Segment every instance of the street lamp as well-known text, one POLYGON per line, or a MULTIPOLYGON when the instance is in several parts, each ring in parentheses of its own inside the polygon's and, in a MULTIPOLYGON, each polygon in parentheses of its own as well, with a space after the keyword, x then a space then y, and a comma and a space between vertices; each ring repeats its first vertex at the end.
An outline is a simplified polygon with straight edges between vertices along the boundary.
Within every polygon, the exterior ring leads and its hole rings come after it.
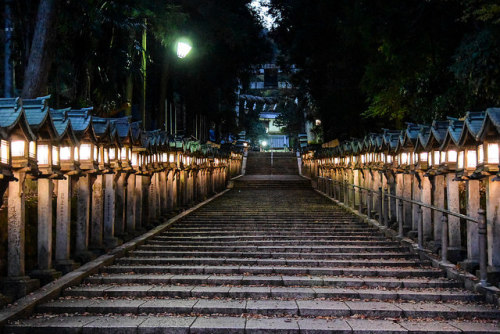
POLYGON ((190 42, 184 39, 178 41, 176 47, 176 51, 178 58, 182 58, 181 59, 186 57, 192 49, 190 42))

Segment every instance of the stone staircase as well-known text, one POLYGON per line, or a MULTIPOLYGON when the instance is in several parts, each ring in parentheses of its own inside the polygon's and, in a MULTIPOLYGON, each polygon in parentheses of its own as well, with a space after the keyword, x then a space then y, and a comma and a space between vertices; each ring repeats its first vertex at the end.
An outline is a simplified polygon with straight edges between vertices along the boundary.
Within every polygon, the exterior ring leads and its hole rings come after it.
POLYGON ((270 176, 248 175, 241 185, 180 220, 167 230, 85 280, 81 285, 67 288, 60 298, 40 305, 30 318, 10 322, 4 333, 319 333, 500 333, 498 307, 482 303, 482 296, 463 289, 459 282, 445 278, 440 270, 434 268, 397 242, 387 238, 375 228, 367 225, 314 191, 305 184, 294 187, 292 183, 302 181, 298 176, 270 176), (256 186, 244 186, 245 182, 252 183, 252 178, 263 181, 256 186))
POLYGON ((295 153, 291 152, 255 152, 249 151, 248 155, 245 175, 298 175, 298 165, 295 153))

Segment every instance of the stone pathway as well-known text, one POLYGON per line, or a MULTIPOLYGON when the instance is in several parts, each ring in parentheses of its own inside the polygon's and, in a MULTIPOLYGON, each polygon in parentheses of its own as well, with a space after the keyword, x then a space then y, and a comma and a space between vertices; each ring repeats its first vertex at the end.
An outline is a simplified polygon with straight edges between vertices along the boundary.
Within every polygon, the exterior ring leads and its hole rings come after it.
POLYGON ((458 282, 444 278, 443 274, 373 228, 368 226, 317 193, 305 184, 298 186, 294 178, 268 177, 270 187, 246 187, 243 180, 234 189, 176 223, 168 230, 86 280, 80 285, 66 289, 62 297, 39 306, 34 315, 28 319, 12 321, 4 333, 324 333, 500 333, 500 311, 492 305, 483 304, 481 296, 462 289, 458 282))

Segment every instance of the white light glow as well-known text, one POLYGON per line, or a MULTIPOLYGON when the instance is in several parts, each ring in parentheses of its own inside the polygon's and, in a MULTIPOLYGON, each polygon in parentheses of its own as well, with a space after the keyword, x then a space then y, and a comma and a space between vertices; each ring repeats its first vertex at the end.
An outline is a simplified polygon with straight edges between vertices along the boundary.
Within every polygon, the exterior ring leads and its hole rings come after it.
POLYGON ((460 151, 458 155, 457 164, 457 168, 460 169, 464 169, 464 151, 460 151))
POLYGON ((482 143, 480 146, 479 144, 478 151, 478 164, 482 164, 484 161, 484 147, 482 143))
POLYGON ((192 49, 192 46, 190 45, 186 42, 178 42, 177 45, 177 56, 180 58, 185 58, 189 53, 192 49))
POLYGON ((56 166, 59 165, 59 151, 57 146, 53 146, 52 149, 52 165, 56 166))
POLYGON ((421 152, 420 155, 420 162, 427 162, 428 160, 428 153, 426 152, 421 152))
POLYGON ((456 150, 448 150, 447 154, 448 156, 448 161, 449 163, 453 163, 457 162, 457 155, 458 155, 456 150))
POLYGON ((116 158, 116 149, 114 148, 109 148, 109 159, 111 160, 115 160, 116 158))
POLYGON ((80 160, 90 160, 91 158, 91 144, 81 144, 80 147, 80 152, 79 156, 80 160))
POLYGON ((3 140, 0 140, 1 143, 0 148, 0 159, 1 163, 6 164, 10 163, 9 162, 9 146, 8 141, 1 139, 3 140))

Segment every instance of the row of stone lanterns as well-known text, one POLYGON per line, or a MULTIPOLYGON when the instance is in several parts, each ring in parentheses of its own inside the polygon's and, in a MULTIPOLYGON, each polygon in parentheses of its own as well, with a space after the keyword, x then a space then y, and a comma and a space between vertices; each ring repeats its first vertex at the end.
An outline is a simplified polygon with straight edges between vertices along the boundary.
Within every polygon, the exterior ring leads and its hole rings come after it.
MULTIPOLYGON (((493 282, 500 276, 500 186, 500 150, 500 108, 490 108, 483 112, 468 112, 463 119, 450 118, 445 121, 435 121, 430 125, 408 124, 404 131, 386 130, 381 133, 368 135, 361 140, 346 141, 337 147, 302 153, 303 173, 315 178, 320 177, 320 183, 328 179, 333 183, 350 185, 352 189, 343 194, 354 206, 373 211, 366 214, 377 216, 382 223, 386 210, 388 221, 401 222, 403 233, 410 236, 416 236, 420 228, 419 241, 436 250, 443 248, 443 240, 447 248, 444 257, 470 269, 476 268, 480 260, 478 235, 481 231, 481 213, 485 216, 485 225, 488 273, 493 282), (449 212, 446 216, 447 237, 443 239, 441 220, 445 210, 449 212), (485 191, 485 205, 481 205, 481 183, 485 191), (465 194, 465 201, 460 205, 461 194, 465 194), (459 213, 466 213, 467 219, 461 217, 459 213)), ((339 189, 327 189, 330 185, 322 184, 322 190, 333 195, 339 189)))
POLYGON ((75 268, 77 262, 85 262, 104 250, 117 245, 123 240, 131 237, 160 222, 163 217, 176 210, 189 207, 224 189, 227 179, 241 172, 241 153, 220 150, 213 146, 182 138, 174 138, 162 131, 142 131, 140 123, 130 122, 129 118, 100 118, 92 115, 92 108, 52 110, 48 104, 49 96, 35 99, 0 99, 0 199, 7 191, 8 211, 8 244, 7 277, 3 280, 4 293, 13 297, 21 297, 42 283, 46 283, 75 268), (37 191, 37 268, 28 275, 25 268, 26 182, 35 184, 37 191), (53 219, 55 223, 55 250, 53 253, 53 219), (56 196, 56 211, 52 204, 56 196))

